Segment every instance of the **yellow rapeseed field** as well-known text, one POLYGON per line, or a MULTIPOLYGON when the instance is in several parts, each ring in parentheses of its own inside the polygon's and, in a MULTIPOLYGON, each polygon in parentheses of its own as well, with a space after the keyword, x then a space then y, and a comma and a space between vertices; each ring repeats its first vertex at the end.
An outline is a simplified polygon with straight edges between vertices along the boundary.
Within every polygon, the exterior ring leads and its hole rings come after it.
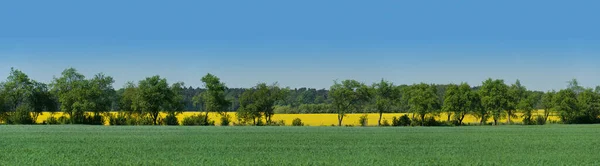
MULTIPOLYGON (((300 118, 306 126, 329 126, 338 124, 337 114, 275 114, 273 117, 273 121, 283 120, 286 125, 290 125, 295 118, 300 118)), ((360 117, 366 114, 348 114, 343 120, 343 125, 351 125, 358 126, 360 117)), ((399 117, 407 113, 387 113, 383 115, 382 123, 386 119, 391 125, 393 117, 399 117)), ((371 126, 376 126, 379 116, 377 113, 368 113, 368 124, 371 126)), ((176 115, 181 123, 185 117, 200 114, 200 112, 186 112, 176 115)), ((480 120, 471 115, 467 115, 464 120, 464 123, 478 124, 480 120)), ((37 118, 36 123, 42 123, 52 115, 47 112, 45 112, 37 118)), ((215 121, 215 124, 220 124, 220 115, 215 113, 209 113, 209 118, 215 121)), ((235 112, 230 112, 229 114, 233 123, 238 123, 235 112)), ((436 119, 440 121, 447 121, 447 115, 442 113, 436 119)), ((522 122, 521 114, 516 114, 520 117, 511 119, 512 122, 518 123, 522 122)), ((555 121, 560 121, 559 117, 553 114, 548 120, 555 121)), ((54 114, 51 116, 58 117, 63 116, 63 113, 59 112, 54 114)), ((534 115, 542 115, 543 111, 539 109, 534 115)), ((160 116, 164 117, 167 115, 161 112, 160 116)), ((507 119, 502 119, 501 122, 505 123, 507 119)), ((108 125, 108 120, 106 120, 104 125, 108 125)), ((118 112, 111 112, 111 114, 115 114, 118 112)), ((491 117, 488 122, 492 121, 491 117)))

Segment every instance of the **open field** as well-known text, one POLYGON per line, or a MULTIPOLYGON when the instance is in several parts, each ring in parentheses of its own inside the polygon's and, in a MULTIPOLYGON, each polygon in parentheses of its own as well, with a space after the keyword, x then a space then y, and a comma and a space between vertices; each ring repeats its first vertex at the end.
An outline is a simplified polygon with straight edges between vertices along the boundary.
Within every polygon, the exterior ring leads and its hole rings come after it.
POLYGON ((392 127, 386 128, 364 127, 230 127, 136 126, 82 126, 76 125, 38 126, 0 125, 0 165, 67 165, 71 164, 84 165, 401 165, 555 165, 600 165, 600 125, 557 125, 535 126, 482 126, 460 127, 392 127))
MULTIPOLYGON (((295 118, 300 118, 305 125, 310 126, 326 126, 337 125, 337 114, 275 114, 272 120, 277 121, 282 120, 289 126, 295 118)), ((358 126, 360 125, 359 120, 361 116, 366 114, 355 113, 357 114, 349 114, 344 118, 343 125, 351 125, 358 126)), ((371 126, 376 126, 379 116, 377 113, 368 113, 368 124, 371 126)), ((383 113, 383 119, 392 123, 392 117, 399 117, 407 113, 383 113)), ((186 112, 176 115, 181 123, 185 117, 199 114, 199 112, 186 112)), ((479 124, 479 120, 471 115, 465 117, 464 123, 479 124)), ((51 116, 49 112, 45 112, 37 118, 37 123, 42 123, 51 116)), ((209 118, 215 121, 217 125, 220 124, 220 115, 216 113, 209 113, 209 118)), ((236 119, 236 112, 228 112, 229 115, 233 123, 239 123, 236 119)), ((447 121, 447 115, 443 113, 435 118, 440 121, 447 121)), ((511 119, 515 123, 522 123, 521 113, 516 114, 520 117, 511 119)), ((559 116, 553 115, 548 119, 555 122, 560 120, 559 116)), ((51 115, 55 117, 59 117, 64 115, 60 112, 51 115)), ((534 115, 542 115, 544 111, 538 110, 534 115)), ((165 118, 166 114, 161 113, 161 117, 165 118)), ((501 122, 505 123, 507 119, 502 119, 501 122)), ((487 122, 492 122, 491 118, 487 122)), ((112 112, 112 114, 116 114, 116 112, 112 112)), ((104 122, 108 125, 108 121, 104 122)))

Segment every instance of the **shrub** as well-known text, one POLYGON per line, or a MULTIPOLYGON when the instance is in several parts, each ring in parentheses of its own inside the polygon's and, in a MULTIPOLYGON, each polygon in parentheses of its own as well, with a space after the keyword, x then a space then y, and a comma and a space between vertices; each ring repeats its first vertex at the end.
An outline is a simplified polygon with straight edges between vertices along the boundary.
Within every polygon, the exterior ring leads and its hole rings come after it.
POLYGON ((208 119, 208 121, 206 121, 207 119, 205 115, 198 114, 200 115, 195 115, 187 117, 184 118, 183 123, 184 126, 214 126, 215 124, 215 122, 208 119))
POLYGON ((539 115, 535 117, 535 123, 538 125, 544 125, 546 124, 546 120, 544 116, 540 115, 539 115))
POLYGON ((382 123, 382 126, 390 126, 390 124, 388 120, 384 119, 382 123))
POLYGON ((269 126, 285 126, 285 121, 284 120, 280 120, 278 121, 274 121, 270 122, 269 126))
POLYGON ((128 117, 123 113, 118 113, 116 116, 112 115, 109 116, 109 124, 112 125, 127 125, 128 123, 127 124, 128 117))
POLYGON ((229 126, 229 125, 231 121, 230 120, 230 116, 228 114, 224 114, 222 115, 221 116, 221 124, 219 125, 224 126, 229 126))
POLYGON ((364 127, 367 126, 368 126, 368 115, 366 114, 362 116, 359 118, 359 124, 364 127))
POLYGON ((417 118, 413 119, 411 125, 412 126, 441 126, 445 124, 438 121, 433 117, 427 117, 422 123, 421 120, 417 118))
POLYGON ((300 118, 295 118, 292 122, 292 126, 304 126, 304 124, 300 118))
POLYGON ((103 117, 100 114, 92 115, 87 114, 83 116, 83 124, 94 125, 104 125, 103 117))
POLYGON ((16 111, 9 115, 9 116, 7 119, 7 124, 35 124, 35 122, 31 116, 30 114, 31 110, 28 105, 21 105, 17 107, 16 111))
POLYGON ((411 125, 411 119, 407 116, 409 115, 404 115, 398 118, 394 117, 393 116, 392 125, 393 126, 407 126, 411 125))
POLYGON ((177 118, 175 114, 176 113, 169 113, 163 120, 164 124, 167 125, 171 125, 171 126, 175 125, 179 125, 178 119, 177 118))

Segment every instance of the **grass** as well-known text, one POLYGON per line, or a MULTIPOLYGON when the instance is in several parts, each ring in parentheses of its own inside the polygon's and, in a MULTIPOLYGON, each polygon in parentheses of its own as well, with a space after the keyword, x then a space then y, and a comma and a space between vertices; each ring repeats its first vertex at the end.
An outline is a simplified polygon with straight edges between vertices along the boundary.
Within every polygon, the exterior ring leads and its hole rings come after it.
POLYGON ((352 127, 190 127, 178 126, 174 127, 158 126, 85 126, 71 125, 49 126, 18 126, 0 125, 0 165, 600 165, 600 125, 496 126, 442 127, 410 127, 402 128, 352 127))

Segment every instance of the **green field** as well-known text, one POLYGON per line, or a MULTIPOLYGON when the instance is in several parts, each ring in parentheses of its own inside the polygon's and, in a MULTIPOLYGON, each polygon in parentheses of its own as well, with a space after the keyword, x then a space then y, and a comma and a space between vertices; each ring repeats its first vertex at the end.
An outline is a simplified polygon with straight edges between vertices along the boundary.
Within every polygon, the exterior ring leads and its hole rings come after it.
POLYGON ((382 128, 370 127, 366 128, 330 127, 211 127, 117 126, 15 126, 0 125, 0 165, 190 165, 600 165, 600 125, 572 125, 516 126, 430 127, 382 128))

